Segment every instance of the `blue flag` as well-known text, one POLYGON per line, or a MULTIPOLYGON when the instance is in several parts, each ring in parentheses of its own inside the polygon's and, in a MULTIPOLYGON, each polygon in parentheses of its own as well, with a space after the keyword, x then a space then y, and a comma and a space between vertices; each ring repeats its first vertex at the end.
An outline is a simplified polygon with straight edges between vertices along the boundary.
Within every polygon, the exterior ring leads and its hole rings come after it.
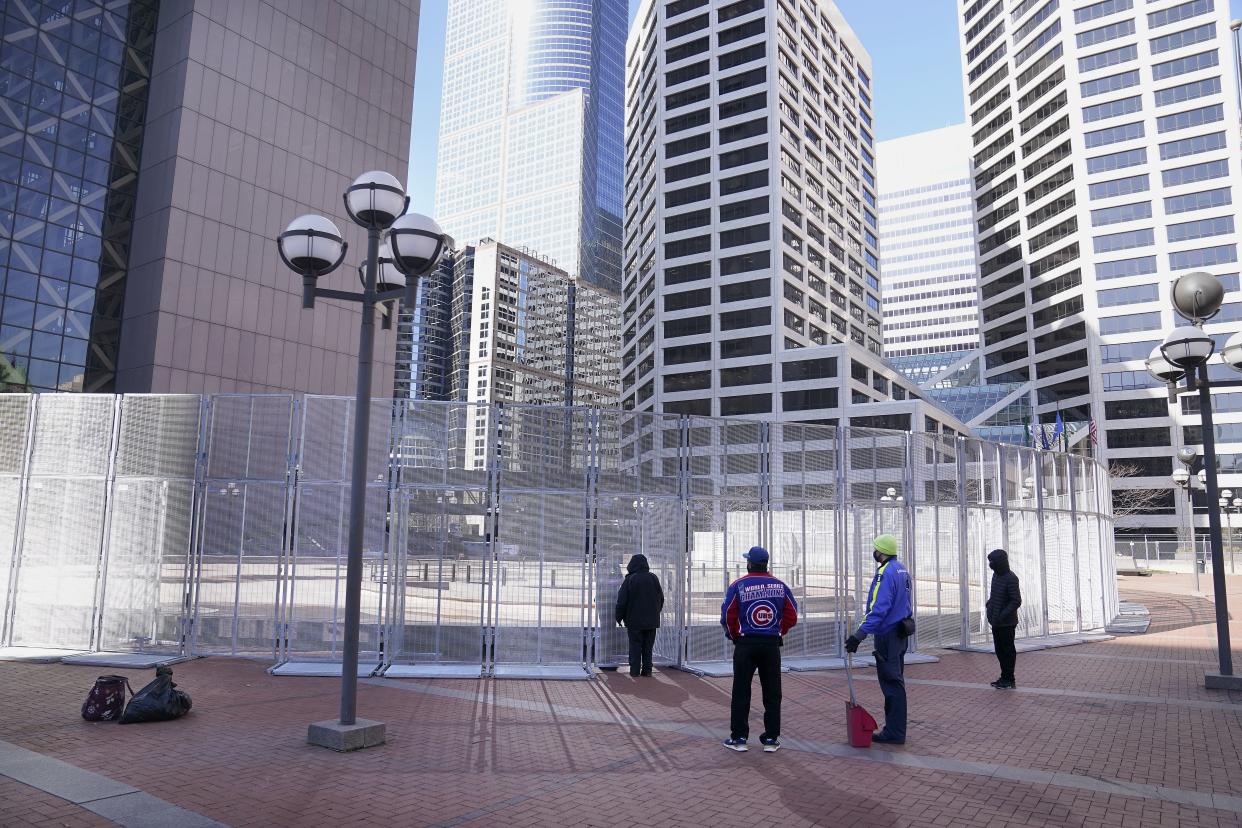
POLYGON ((1053 443, 1057 444, 1058 440, 1064 436, 1065 432, 1065 427, 1061 413, 1058 409, 1057 413, 1052 438, 1053 443))
POLYGON ((1040 440, 1042 444, 1042 449, 1046 451, 1051 449, 1049 442, 1046 428, 1042 423, 1038 427, 1040 440))

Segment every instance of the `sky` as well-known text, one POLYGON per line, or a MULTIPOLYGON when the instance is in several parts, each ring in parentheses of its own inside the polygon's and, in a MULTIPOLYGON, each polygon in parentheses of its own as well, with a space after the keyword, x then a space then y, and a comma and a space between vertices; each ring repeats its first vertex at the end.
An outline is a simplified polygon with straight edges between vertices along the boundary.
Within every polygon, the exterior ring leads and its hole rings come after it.
MULTIPOLYGON (((963 122, 964 118, 960 56, 955 15, 959 0, 837 0, 837 4, 873 58, 876 139, 885 140, 963 122)), ((422 0, 421 8, 408 188, 411 198, 411 210, 430 215, 434 214, 435 164, 446 0, 422 0)), ((1233 18, 1242 18, 1242 0, 1229 0, 1233 18)), ((639 0, 630 0, 632 19, 639 0)))

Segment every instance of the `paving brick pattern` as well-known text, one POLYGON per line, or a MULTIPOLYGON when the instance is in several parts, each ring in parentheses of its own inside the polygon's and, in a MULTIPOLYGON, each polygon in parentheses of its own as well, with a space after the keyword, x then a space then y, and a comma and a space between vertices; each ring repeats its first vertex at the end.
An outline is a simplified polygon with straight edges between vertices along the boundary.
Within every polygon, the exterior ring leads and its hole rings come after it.
MULTIPOLYGON (((1214 666, 1215 642, 1211 601, 1190 594, 1188 576, 1124 580, 1124 595, 1152 609, 1149 634, 1018 656, 1018 693, 987 688, 998 669, 990 654, 946 653, 939 664, 908 666, 911 724, 908 745, 856 755, 843 748, 844 675, 839 672, 785 674, 784 750, 774 755, 724 751, 730 682, 666 670, 643 680, 612 672, 593 682, 473 681, 366 681, 360 689, 360 715, 387 722, 387 746, 341 756, 304 744, 306 724, 335 715, 337 680, 271 677, 260 662, 213 658, 177 665, 177 682, 194 696, 194 711, 182 721, 147 725, 86 724, 77 717, 82 697, 101 668, 9 663, 0 665, 0 739, 99 772, 177 805, 234 826, 325 825, 624 825, 713 826, 1235 826, 1242 825, 1242 695, 1203 690, 1203 673, 1214 666), (912 759, 904 767, 877 761, 890 751, 912 759)), ((0 825, 99 825, 107 822, 74 806, 0 776, 0 825)), ((875 713, 883 710, 878 685, 862 670, 861 701, 875 713)), ((1230 582, 1234 607, 1242 606, 1242 577, 1230 582)), ((135 688, 146 682, 146 671, 127 671, 135 688)))

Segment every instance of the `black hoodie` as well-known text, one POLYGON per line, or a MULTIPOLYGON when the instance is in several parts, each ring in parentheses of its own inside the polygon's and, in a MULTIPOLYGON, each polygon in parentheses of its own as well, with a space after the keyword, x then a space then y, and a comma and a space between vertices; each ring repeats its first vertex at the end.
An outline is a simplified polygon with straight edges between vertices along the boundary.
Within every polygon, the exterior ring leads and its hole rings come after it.
POLYGON ((1018 610, 1022 603, 1021 599, 1018 576, 1010 570, 1007 553, 1002 549, 996 549, 988 554, 989 564, 993 571, 990 593, 986 605, 986 613, 989 624, 994 627, 1016 627, 1018 623, 1018 610))
POLYGON ((641 554, 634 554, 627 565, 627 574, 618 592, 615 609, 615 618, 618 623, 624 621, 628 628, 638 630, 660 628, 660 616, 664 602, 664 597, 658 577, 651 571, 646 557, 641 554))

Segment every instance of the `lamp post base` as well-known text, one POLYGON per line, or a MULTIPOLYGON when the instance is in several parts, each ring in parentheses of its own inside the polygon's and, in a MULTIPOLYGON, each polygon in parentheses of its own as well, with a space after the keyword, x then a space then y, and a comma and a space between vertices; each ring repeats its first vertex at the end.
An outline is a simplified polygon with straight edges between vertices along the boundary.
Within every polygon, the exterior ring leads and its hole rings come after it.
POLYGON ((1205 689, 1242 691, 1242 676, 1232 675, 1222 675, 1218 673, 1209 673, 1205 675, 1205 689))
POLYGON ((349 752, 385 744, 385 723, 358 718, 353 725, 345 725, 336 720, 330 720, 313 723, 309 726, 307 740, 309 744, 328 748, 340 752, 349 752))

